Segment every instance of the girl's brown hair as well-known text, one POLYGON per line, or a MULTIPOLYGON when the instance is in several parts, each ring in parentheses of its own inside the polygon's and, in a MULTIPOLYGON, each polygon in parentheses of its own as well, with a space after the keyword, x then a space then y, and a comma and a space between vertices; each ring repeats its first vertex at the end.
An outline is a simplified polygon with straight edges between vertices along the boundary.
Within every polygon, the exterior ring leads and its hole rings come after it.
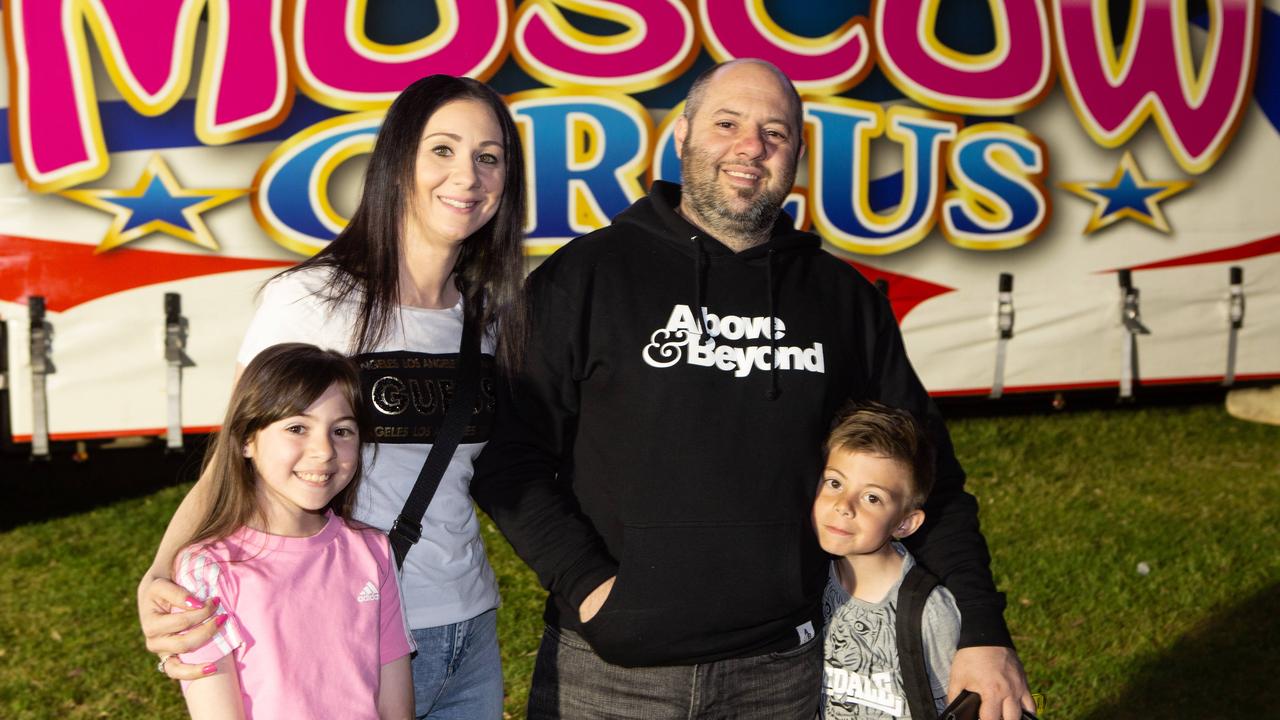
MULTIPOLYGON (((259 353, 247 366, 235 386, 223 424, 211 443, 205 457, 203 472, 212 484, 208 507, 187 545, 209 542, 226 537, 255 520, 261 522, 265 519, 258 504, 256 472, 251 459, 244 457, 244 449, 258 431, 282 419, 301 414, 333 384, 338 386, 360 423, 364 419, 358 371, 353 362, 343 355, 303 343, 286 343, 272 346, 259 353)), ((329 509, 342 518, 350 519, 362 473, 362 462, 358 453, 356 467, 350 483, 330 500, 329 509)), ((365 439, 361 424, 361 440, 365 439)))

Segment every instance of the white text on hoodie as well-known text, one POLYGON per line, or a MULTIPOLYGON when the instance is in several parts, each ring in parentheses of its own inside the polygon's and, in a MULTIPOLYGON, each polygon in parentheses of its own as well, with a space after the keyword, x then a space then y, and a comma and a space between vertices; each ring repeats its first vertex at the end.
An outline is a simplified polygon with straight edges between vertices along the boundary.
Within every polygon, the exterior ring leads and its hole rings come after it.
MULTIPOLYGON (((754 369, 769 371, 774 361, 773 348, 768 344, 735 347, 705 341, 689 305, 675 305, 665 325, 652 333, 649 344, 644 347, 642 355, 645 362, 654 368, 668 368, 685 359, 688 364, 733 372, 735 377, 746 377, 754 369)), ((767 316, 744 317, 733 315, 716 315, 703 306, 701 313, 706 336, 728 340, 779 340, 786 336, 786 327, 781 319, 775 318, 772 330, 767 316)), ((778 345, 776 359, 778 369, 825 373, 825 365, 822 343, 814 342, 810 348, 778 345)))

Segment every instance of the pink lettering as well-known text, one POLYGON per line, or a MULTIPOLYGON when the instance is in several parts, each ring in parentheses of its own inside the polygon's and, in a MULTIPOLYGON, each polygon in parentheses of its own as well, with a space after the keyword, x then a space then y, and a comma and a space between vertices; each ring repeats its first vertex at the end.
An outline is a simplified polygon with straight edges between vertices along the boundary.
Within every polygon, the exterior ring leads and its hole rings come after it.
POLYGON ((502 57, 502 46, 508 27, 508 3, 504 0, 437 0, 439 26, 431 34, 411 43, 393 46, 374 42, 364 33, 364 0, 295 0, 290 43, 302 90, 329 106, 351 110, 385 108, 403 88, 423 76, 438 73, 485 78, 494 72, 502 57))
POLYGON ((721 62, 740 57, 754 57, 766 60, 779 67, 803 93, 835 94, 856 85, 870 70, 870 50, 867 38, 866 17, 854 17, 838 29, 820 38, 806 38, 788 32, 777 25, 769 15, 762 0, 698 0, 699 16, 708 51, 716 60, 721 62))
MULTIPOLYGON (((145 0, 96 0, 96 3, 82 3, 82 10, 102 49, 108 71, 129 100, 155 115, 163 113, 179 98, 189 78, 189 56, 201 2, 197 0, 171 0, 156 2, 145 0), (101 9, 92 13, 95 4, 101 9)), ((64 0, 53 4, 65 5, 64 0)))
POLYGON ((289 82, 283 39, 283 0, 210 0, 208 7, 210 29, 199 93, 197 97, 196 129, 198 137, 207 144, 221 144, 251 136, 279 125, 287 115, 293 99, 293 85, 289 82))
POLYGON ((578 11, 628 26, 626 33, 604 37, 588 35, 573 27, 552 3, 525 3, 516 14, 514 37, 514 57, 527 72, 545 83, 562 86, 602 86, 618 92, 634 93, 663 85, 677 77, 692 64, 696 54, 694 23, 689 11, 677 0, 618 0, 606 6, 585 5, 574 7, 578 11))
POLYGON ((990 2, 997 47, 980 55, 962 54, 942 44, 935 33, 939 0, 876 0, 872 10, 880 65, 890 80, 909 97, 937 109, 983 115, 1005 115, 1017 113, 1034 105, 1047 94, 1051 77, 1049 21, 1040 0, 1001 0, 990 2))
POLYGON ((1187 173, 1205 173, 1223 152, 1237 128, 1254 72, 1260 6, 1257 0, 1217 0, 1209 3, 1209 36, 1198 72, 1191 52, 1186 4, 1169 0, 1134 0, 1127 33, 1118 53, 1113 51, 1106 5, 1082 0, 1054 0, 1053 7, 1058 28, 1057 50, 1064 89, 1084 128, 1096 142, 1108 148, 1123 145, 1142 127, 1148 117, 1152 117, 1178 163, 1187 173))
POLYGON ((11 91, 11 125, 16 131, 15 164, 21 177, 37 191, 49 192, 102 176, 108 165, 93 88, 83 23, 88 21, 113 83, 135 110, 148 115, 159 115, 176 104, 187 84, 190 72, 190 56, 202 0, 101 0, 79 3, 69 0, 13 0, 5 5, 5 18, 12 44, 11 91))

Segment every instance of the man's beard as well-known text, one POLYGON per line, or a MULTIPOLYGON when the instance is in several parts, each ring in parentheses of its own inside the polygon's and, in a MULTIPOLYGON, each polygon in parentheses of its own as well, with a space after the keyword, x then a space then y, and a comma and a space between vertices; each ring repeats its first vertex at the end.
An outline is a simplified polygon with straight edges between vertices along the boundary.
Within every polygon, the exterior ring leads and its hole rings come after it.
POLYGON ((707 153, 692 146, 687 137, 682 147, 683 162, 682 197, 701 219, 714 227, 705 228, 713 233, 719 232, 741 236, 753 236, 769 230, 773 225, 794 180, 794 170, 789 178, 780 178, 785 181, 772 186, 768 181, 771 177, 764 168, 754 166, 761 174, 760 182, 765 184, 760 189, 749 187, 730 190, 721 187, 716 159, 709 157, 707 153), (735 193, 739 199, 752 200, 745 208, 738 209, 731 203, 727 193, 735 193))

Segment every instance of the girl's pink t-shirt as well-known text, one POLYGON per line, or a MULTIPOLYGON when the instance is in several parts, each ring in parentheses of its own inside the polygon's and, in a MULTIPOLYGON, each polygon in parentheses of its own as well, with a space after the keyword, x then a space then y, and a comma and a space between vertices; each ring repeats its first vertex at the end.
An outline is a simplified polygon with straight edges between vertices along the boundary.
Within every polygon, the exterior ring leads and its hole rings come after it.
POLYGON ((225 539, 183 551, 175 580, 202 601, 214 596, 222 599, 216 614, 230 616, 211 642, 199 649, 179 656, 183 662, 203 665, 234 652, 247 718, 322 717, 375 718, 381 666, 411 652, 412 639, 405 622, 387 537, 375 529, 354 529, 331 513, 321 533, 305 538, 275 536, 244 528, 225 539))

